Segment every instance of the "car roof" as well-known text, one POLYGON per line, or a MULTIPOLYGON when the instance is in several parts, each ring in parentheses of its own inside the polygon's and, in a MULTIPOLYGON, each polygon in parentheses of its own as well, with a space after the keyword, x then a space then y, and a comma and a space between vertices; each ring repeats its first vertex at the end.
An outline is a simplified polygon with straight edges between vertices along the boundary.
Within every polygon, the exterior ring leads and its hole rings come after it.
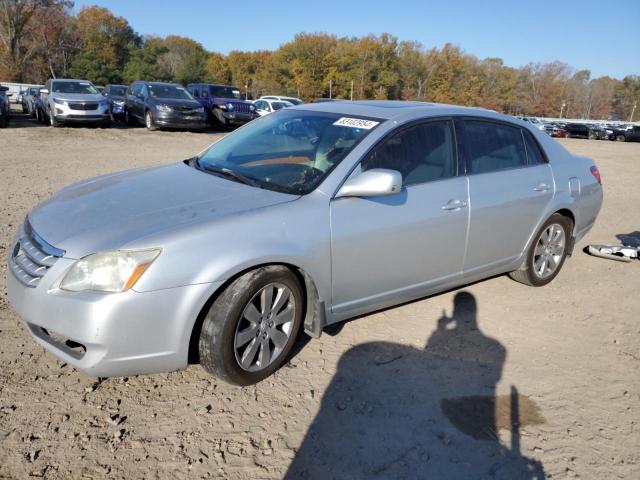
POLYGON ((515 118, 486 109, 473 107, 464 107, 444 104, 410 101, 384 100, 369 100, 359 101, 337 100, 332 102, 325 102, 297 105, 291 108, 303 110, 362 116, 388 120, 393 119, 408 120, 412 118, 417 118, 456 115, 464 115, 479 116, 514 122, 515 118))
POLYGON ((93 83, 88 80, 80 79, 67 79, 56 78, 52 79, 49 79, 53 82, 84 82, 93 83))
POLYGON ((164 86, 162 85, 171 86, 182 86, 176 83, 168 82, 147 81, 141 81, 138 83, 143 83, 147 85, 156 86, 164 86))

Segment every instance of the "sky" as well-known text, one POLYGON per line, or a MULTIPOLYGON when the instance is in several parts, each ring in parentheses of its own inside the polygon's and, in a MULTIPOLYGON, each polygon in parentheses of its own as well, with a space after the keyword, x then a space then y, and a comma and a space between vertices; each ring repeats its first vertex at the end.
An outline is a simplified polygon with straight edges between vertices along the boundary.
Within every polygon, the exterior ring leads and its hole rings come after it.
POLYGON ((507 66, 518 67, 533 62, 548 62, 559 60, 578 70, 589 69, 593 77, 606 75, 620 79, 629 74, 640 75, 640 0, 616 0, 612 5, 606 0, 467 0, 412 0, 368 0, 309 0, 287 1, 281 0, 245 1, 183 0, 179 2, 168 0, 75 0, 75 10, 87 5, 104 6, 117 15, 125 17, 138 34, 164 36, 172 34, 188 37, 200 42, 207 50, 227 53, 232 50, 274 50, 301 32, 323 32, 349 37, 388 32, 402 40, 417 40, 427 48, 451 43, 480 58, 500 57, 507 66))

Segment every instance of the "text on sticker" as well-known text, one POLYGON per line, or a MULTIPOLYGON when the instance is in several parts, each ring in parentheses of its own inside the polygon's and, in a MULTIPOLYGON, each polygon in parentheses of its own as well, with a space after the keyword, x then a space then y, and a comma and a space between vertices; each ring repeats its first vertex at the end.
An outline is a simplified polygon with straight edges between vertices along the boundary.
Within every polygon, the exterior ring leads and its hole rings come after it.
POLYGON ((376 121, 354 118, 343 117, 333 123, 333 125, 350 127, 355 128, 359 128, 368 130, 374 127, 380 123, 376 121))

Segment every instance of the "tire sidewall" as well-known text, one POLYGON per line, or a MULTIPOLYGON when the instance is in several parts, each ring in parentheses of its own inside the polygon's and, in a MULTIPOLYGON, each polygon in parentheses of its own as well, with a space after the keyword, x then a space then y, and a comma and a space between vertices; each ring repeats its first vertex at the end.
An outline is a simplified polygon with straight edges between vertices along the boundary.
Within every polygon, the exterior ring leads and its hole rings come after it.
POLYGON ((536 233, 527 255, 527 267, 529 279, 533 286, 544 286, 554 280, 561 270, 567 257, 567 253, 569 246, 570 239, 572 238, 572 225, 570 220, 566 217, 559 214, 554 214, 546 221, 536 233), (533 263, 534 259, 534 252, 540 236, 548 226, 555 223, 559 225, 563 228, 565 235, 565 242, 563 255, 558 266, 553 274, 543 279, 537 276, 534 272, 534 267, 533 263))
POLYGON ((204 321, 199 344, 201 363, 205 369, 228 382, 237 385, 250 385, 258 382, 271 375, 285 362, 298 335, 302 322, 303 313, 305 309, 303 292, 295 275, 287 267, 271 266, 257 269, 235 280, 213 304, 204 321), (234 340, 237 326, 240 321, 240 317, 247 304, 261 288, 271 283, 281 283, 288 287, 294 296, 296 308, 293 327, 287 343, 277 359, 265 369, 257 372, 250 372, 243 369, 237 363, 234 348, 234 340))

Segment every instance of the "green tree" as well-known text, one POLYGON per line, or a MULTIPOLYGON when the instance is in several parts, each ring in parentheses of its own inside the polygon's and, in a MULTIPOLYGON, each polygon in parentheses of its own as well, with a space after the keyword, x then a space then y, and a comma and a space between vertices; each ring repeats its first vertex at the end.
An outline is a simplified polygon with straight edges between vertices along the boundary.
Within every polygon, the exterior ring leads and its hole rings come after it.
POLYGON ((172 78, 167 76, 165 72, 163 72, 158 63, 158 58, 169 51, 161 42, 158 38, 150 37, 145 40, 144 45, 140 48, 132 47, 127 64, 125 65, 123 75, 123 80, 128 83, 138 80, 165 81, 172 80, 172 78))

